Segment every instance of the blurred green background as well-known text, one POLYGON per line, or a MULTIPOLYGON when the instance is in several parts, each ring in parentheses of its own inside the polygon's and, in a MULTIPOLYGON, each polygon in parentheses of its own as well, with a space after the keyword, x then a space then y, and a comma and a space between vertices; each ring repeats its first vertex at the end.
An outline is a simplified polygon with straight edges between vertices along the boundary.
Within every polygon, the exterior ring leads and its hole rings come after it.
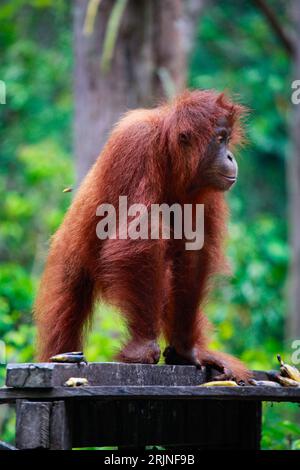
MULTIPOLYGON (((237 354, 253 369, 270 369, 276 367, 276 353, 281 352, 288 361, 290 350, 285 346, 286 284, 289 255, 287 236, 287 206, 285 161, 289 146, 288 121, 290 102, 290 58, 275 37, 264 17, 250 2, 214 2, 201 16, 189 61, 188 84, 192 87, 224 89, 239 95, 239 99, 252 110, 247 122, 247 144, 240 153, 240 179, 228 198, 232 215, 229 229, 228 252, 232 267, 232 277, 220 280, 206 311, 216 327, 212 346, 237 354)), ((35 353, 32 305, 45 258, 50 237, 59 225, 72 199, 72 193, 63 193, 63 188, 75 185, 76 178, 72 148, 72 124, 74 103, 72 91, 73 70, 72 17, 70 2, 45 0, 27 2, 15 0, 3 3, 0 9, 0 40, 1 44, 0 77, 7 85, 7 104, 0 106, 1 141, 0 146, 0 338, 7 345, 7 362, 32 362, 35 353)), ((277 449, 300 448, 299 416, 296 405, 266 405, 264 416, 263 447, 277 449)), ((105 305, 98 309, 85 352, 89 361, 110 361, 120 342, 124 326, 117 313, 105 305)), ((0 407, 0 438, 7 441, 13 439, 13 421, 8 407, 0 407)), ((278 10, 283 22, 285 13, 279 4, 278 10)))

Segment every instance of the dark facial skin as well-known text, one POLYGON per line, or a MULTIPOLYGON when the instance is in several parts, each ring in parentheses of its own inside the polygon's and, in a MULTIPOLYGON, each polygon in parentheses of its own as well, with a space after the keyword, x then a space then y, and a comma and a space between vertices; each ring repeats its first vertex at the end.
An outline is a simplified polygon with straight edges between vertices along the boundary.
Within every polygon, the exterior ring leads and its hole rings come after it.
POLYGON ((192 185, 191 190, 194 191, 204 187, 211 187, 220 191, 226 191, 230 189, 237 180, 238 172, 238 165, 232 153, 228 148, 231 132, 231 130, 226 119, 221 119, 217 124, 214 134, 208 146, 206 153, 199 166, 198 176, 192 185))

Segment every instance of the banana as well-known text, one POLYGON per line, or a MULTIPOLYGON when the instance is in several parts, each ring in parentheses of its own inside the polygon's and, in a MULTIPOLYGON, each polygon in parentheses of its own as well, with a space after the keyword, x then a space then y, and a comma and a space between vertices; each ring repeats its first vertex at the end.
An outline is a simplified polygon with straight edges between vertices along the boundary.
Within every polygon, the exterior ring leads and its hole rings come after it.
POLYGON ((87 362, 83 353, 84 352, 79 351, 77 352, 68 352, 56 355, 51 357, 50 360, 51 362, 64 363, 83 363, 87 364, 87 362))
POLYGON ((287 377, 279 376, 278 375, 278 379, 281 384, 286 387, 300 387, 300 383, 299 382, 287 377))
POLYGON ((280 387, 282 386, 278 383, 273 381, 261 380, 249 379, 250 386, 251 385, 255 386, 274 387, 280 387))
POLYGON ((300 371, 295 367, 288 364, 284 363, 280 355, 278 353, 277 358, 280 364, 280 369, 282 376, 289 378, 297 382, 300 382, 300 371))
POLYGON ((88 381, 86 378, 82 378, 70 377, 64 384, 65 386, 70 387, 77 387, 85 385, 88 385, 88 381))
POLYGON ((238 386, 238 384, 234 381, 226 380, 224 381, 213 381, 209 382, 199 385, 201 387, 209 387, 220 386, 231 387, 238 386))

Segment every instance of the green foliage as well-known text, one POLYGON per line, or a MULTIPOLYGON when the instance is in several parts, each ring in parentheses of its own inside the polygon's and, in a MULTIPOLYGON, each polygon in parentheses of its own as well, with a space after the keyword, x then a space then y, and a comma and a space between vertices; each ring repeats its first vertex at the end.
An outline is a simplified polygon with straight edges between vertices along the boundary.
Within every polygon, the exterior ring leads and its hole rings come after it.
POLYGON ((267 449, 278 450, 300 450, 300 430, 299 419, 300 415, 299 410, 299 405, 290 403, 283 403, 275 405, 266 402, 263 407, 263 425, 264 423, 262 439, 262 449, 269 450, 267 449))
POLYGON ((49 237, 58 226, 69 203, 70 196, 62 193, 63 188, 73 183, 73 168, 70 157, 70 127, 72 107, 70 82, 71 76, 70 32, 65 28, 64 22, 69 19, 68 10, 60 5, 57 9, 51 8, 52 2, 39 1, 31 2, 31 6, 22 1, 6 4, 1 11, 0 16, 5 25, 0 34, 4 49, 1 59, 0 78, 6 82, 7 96, 7 104, 0 107, 1 117, 0 122, 1 136, 0 163, 1 167, 0 180, 0 196, 2 203, 0 207, 1 228, 0 237, 0 337, 6 344, 8 361, 30 361, 34 356, 34 330, 31 310, 38 278, 44 262, 49 237))
POLYGON ((284 326, 282 314, 285 308, 284 280, 286 276, 288 253, 281 224, 269 215, 265 214, 258 217, 249 226, 239 220, 230 224, 229 228, 230 238, 228 249, 228 253, 231 264, 232 276, 222 281, 221 285, 215 294, 214 302, 208 305, 207 311, 218 326, 218 340, 214 343, 217 348, 229 342, 231 351, 240 356, 254 368, 270 368, 277 352, 282 350, 284 326))
POLYGON ((90 361, 103 361, 112 360, 119 348, 126 335, 125 326, 121 316, 117 313, 115 309, 104 304, 101 304, 97 310, 93 322, 94 327, 88 337, 88 342, 86 350, 87 356, 90 361))

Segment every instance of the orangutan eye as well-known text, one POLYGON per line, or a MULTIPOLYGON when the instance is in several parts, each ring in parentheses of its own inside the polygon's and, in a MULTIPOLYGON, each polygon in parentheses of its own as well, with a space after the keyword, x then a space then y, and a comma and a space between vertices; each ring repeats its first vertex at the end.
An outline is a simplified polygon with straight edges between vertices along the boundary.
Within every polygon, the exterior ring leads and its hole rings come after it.
POLYGON ((217 143, 220 144, 227 143, 229 139, 228 132, 226 130, 222 130, 224 131, 221 131, 217 134, 216 139, 217 143))
POLYGON ((186 132, 181 132, 179 135, 179 142, 184 145, 188 145, 191 141, 191 133, 188 131, 184 131, 186 132))

